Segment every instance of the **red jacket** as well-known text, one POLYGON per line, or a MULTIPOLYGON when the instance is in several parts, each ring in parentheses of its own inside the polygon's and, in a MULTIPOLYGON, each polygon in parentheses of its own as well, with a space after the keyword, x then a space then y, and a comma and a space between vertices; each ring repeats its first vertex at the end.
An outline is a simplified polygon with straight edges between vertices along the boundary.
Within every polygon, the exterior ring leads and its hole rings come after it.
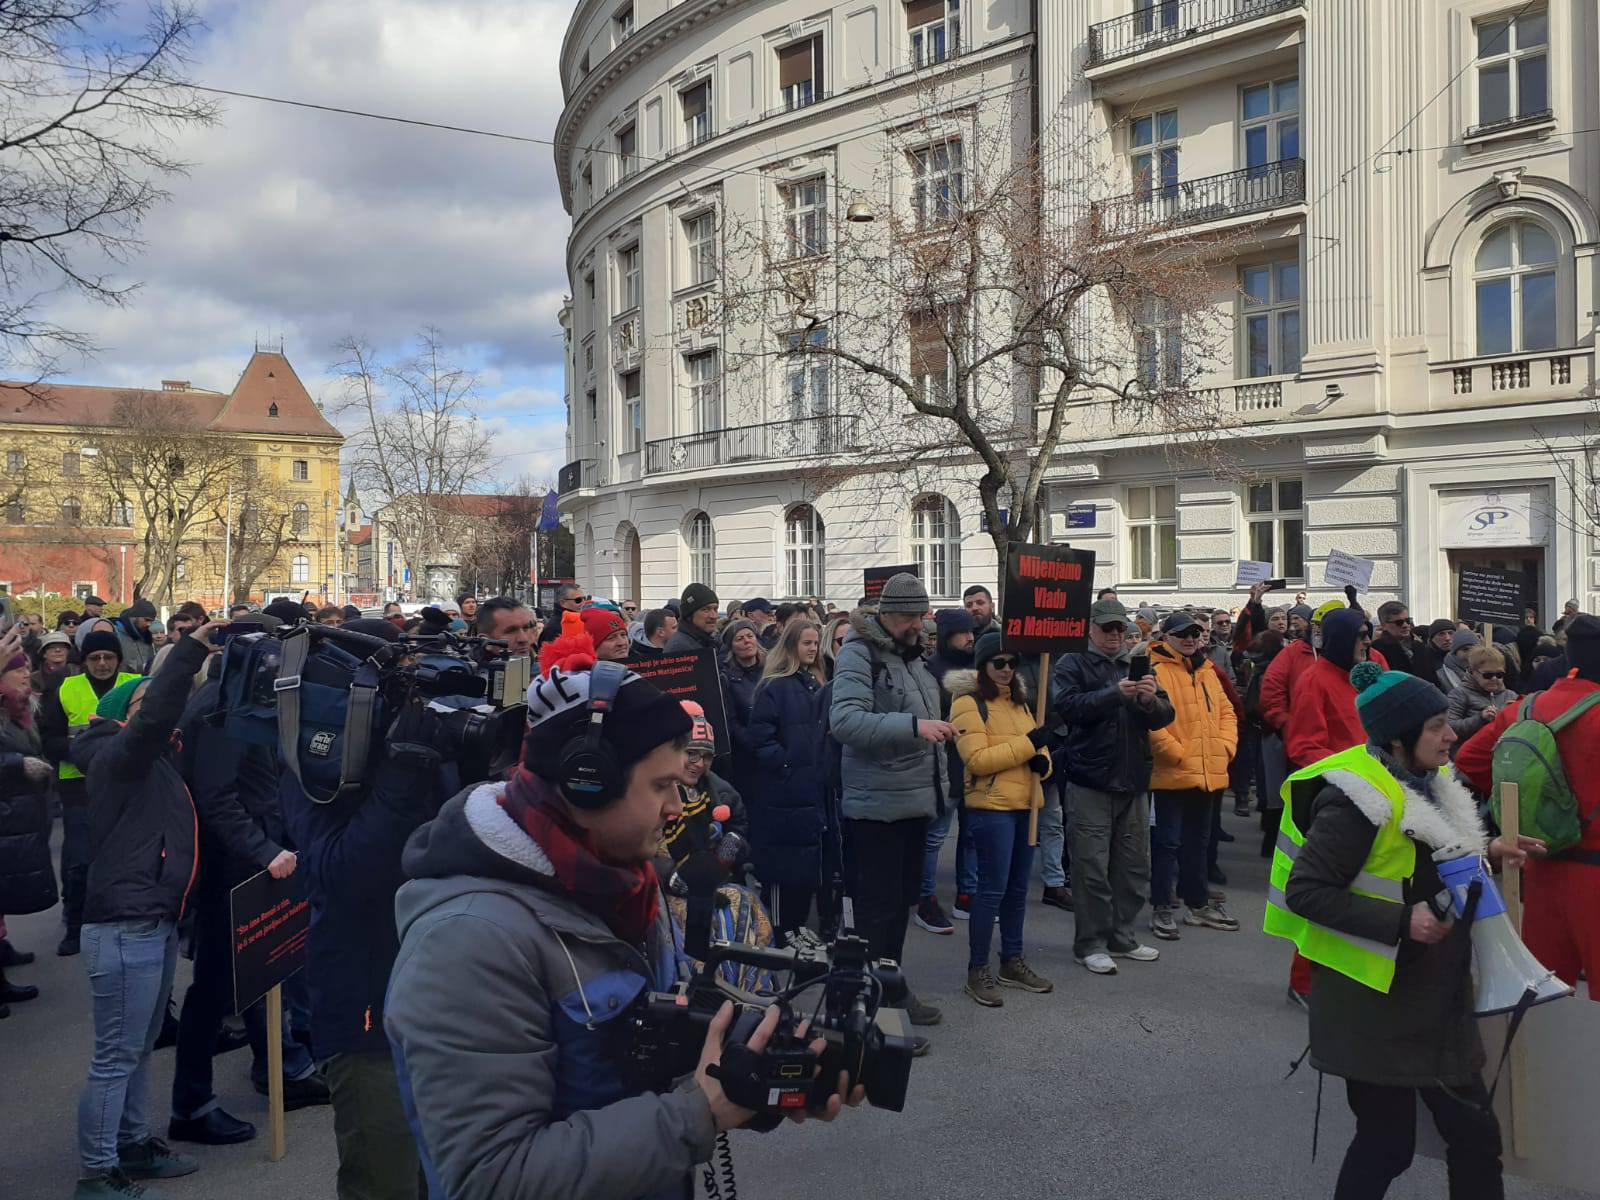
POLYGON ((1296 767, 1307 766, 1333 754, 1364 743, 1368 738, 1359 718, 1355 702, 1356 694, 1347 672, 1324 658, 1317 658, 1299 673, 1294 684, 1293 701, 1284 735, 1287 760, 1296 767))
MULTIPOLYGON (((1298 680, 1319 659, 1307 637, 1288 642, 1283 651, 1276 656, 1263 676, 1259 696, 1259 706, 1264 718, 1287 742, 1291 713, 1291 694, 1295 705, 1299 704, 1298 680)), ((1374 648, 1369 651, 1369 658, 1387 671, 1388 661, 1374 648)), ((1315 760, 1298 760, 1290 753, 1290 760, 1304 766, 1315 760)))
MULTIPOLYGON (((1557 737, 1562 763, 1577 798, 1581 815, 1591 812, 1600 800, 1600 706, 1579 718, 1576 724, 1562 731, 1557 737)), ((1499 712, 1493 721, 1481 728, 1460 747, 1455 758, 1456 769, 1478 792, 1487 794, 1492 786, 1492 752, 1502 732, 1519 718, 1521 702, 1499 712)), ((1536 697, 1532 712, 1536 719, 1548 722, 1599 688, 1599 684, 1570 674, 1536 697)), ((1600 850, 1600 818, 1591 823, 1579 846, 1586 850, 1600 850)))

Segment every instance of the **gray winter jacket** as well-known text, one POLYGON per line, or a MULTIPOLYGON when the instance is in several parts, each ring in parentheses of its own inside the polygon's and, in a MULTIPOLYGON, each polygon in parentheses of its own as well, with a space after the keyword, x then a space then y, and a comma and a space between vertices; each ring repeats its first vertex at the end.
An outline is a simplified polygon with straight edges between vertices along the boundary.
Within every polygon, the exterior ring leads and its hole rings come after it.
POLYGON ((1497 712, 1518 702, 1518 694, 1508 688, 1502 687, 1492 695, 1481 690, 1469 673, 1467 681, 1451 689, 1448 698, 1448 720, 1458 739, 1462 741, 1470 737, 1487 722, 1486 710, 1492 706, 1497 712))
POLYGON ((715 1134, 709 1103, 692 1079, 672 1093, 633 1094, 619 1071, 630 1005, 645 990, 669 987, 677 968, 665 904, 644 952, 619 940, 604 923, 561 891, 545 853, 497 803, 503 784, 483 784, 459 794, 410 837, 402 863, 411 880, 397 893, 396 912, 402 943, 391 978, 385 1014, 407 1111, 430 1171, 450 1200, 610 1200, 687 1194, 693 1166, 711 1158, 715 1134))
POLYGON ((948 792, 946 756, 939 744, 917 737, 918 720, 941 720, 939 686, 918 653, 907 659, 873 615, 858 610, 850 619, 851 632, 836 656, 830 719, 831 732, 842 747, 842 814, 845 818, 884 821, 934 817, 948 792))

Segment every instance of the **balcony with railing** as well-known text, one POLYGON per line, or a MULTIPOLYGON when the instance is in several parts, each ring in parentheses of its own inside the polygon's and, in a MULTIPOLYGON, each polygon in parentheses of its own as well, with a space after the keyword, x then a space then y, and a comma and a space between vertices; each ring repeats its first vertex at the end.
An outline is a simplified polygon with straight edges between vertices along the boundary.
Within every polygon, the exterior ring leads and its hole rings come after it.
POLYGON ((1153 227, 1183 227, 1258 215, 1305 202, 1305 167, 1302 159, 1288 159, 1186 181, 1147 186, 1136 192, 1093 204, 1097 232, 1104 236, 1119 237, 1147 231, 1153 227))
POLYGON ((559 470, 557 484, 558 495, 563 496, 576 491, 595 488, 598 482, 597 464, 594 459, 579 459, 568 463, 559 470))
POLYGON ((1086 69, 1091 70, 1239 26, 1275 14, 1305 7, 1306 0, 1135 0, 1134 12, 1092 25, 1089 30, 1086 69))
POLYGON ((647 474, 700 470, 737 464, 787 460, 836 453, 855 447, 858 418, 854 415, 830 414, 796 420, 725 428, 647 442, 645 448, 645 470, 647 474))

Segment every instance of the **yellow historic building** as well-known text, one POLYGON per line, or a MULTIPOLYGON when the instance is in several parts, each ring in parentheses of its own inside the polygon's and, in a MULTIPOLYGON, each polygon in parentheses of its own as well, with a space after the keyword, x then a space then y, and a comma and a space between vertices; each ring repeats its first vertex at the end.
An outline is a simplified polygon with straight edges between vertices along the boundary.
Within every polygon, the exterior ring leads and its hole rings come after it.
POLYGON ((282 353, 256 350, 230 393, 199 388, 184 380, 164 380, 158 390, 60 384, 0 386, 0 589, 17 596, 99 596, 117 606, 143 594, 162 606, 192 599, 216 608, 230 592, 259 600, 272 593, 306 593, 319 602, 342 598, 345 583, 338 576, 341 548, 340 432, 327 420, 282 353))

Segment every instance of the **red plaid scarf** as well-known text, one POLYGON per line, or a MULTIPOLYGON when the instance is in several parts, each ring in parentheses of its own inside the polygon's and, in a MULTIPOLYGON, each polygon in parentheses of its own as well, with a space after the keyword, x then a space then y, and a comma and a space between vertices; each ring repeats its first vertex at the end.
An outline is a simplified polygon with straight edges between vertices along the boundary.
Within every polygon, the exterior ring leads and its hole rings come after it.
POLYGON ((634 947, 642 945, 657 913, 660 900, 660 886, 652 863, 618 865, 602 862, 595 850, 591 834, 573 820, 570 812, 552 785, 520 765, 511 777, 499 804, 548 856, 560 887, 601 920, 621 939, 634 947))

